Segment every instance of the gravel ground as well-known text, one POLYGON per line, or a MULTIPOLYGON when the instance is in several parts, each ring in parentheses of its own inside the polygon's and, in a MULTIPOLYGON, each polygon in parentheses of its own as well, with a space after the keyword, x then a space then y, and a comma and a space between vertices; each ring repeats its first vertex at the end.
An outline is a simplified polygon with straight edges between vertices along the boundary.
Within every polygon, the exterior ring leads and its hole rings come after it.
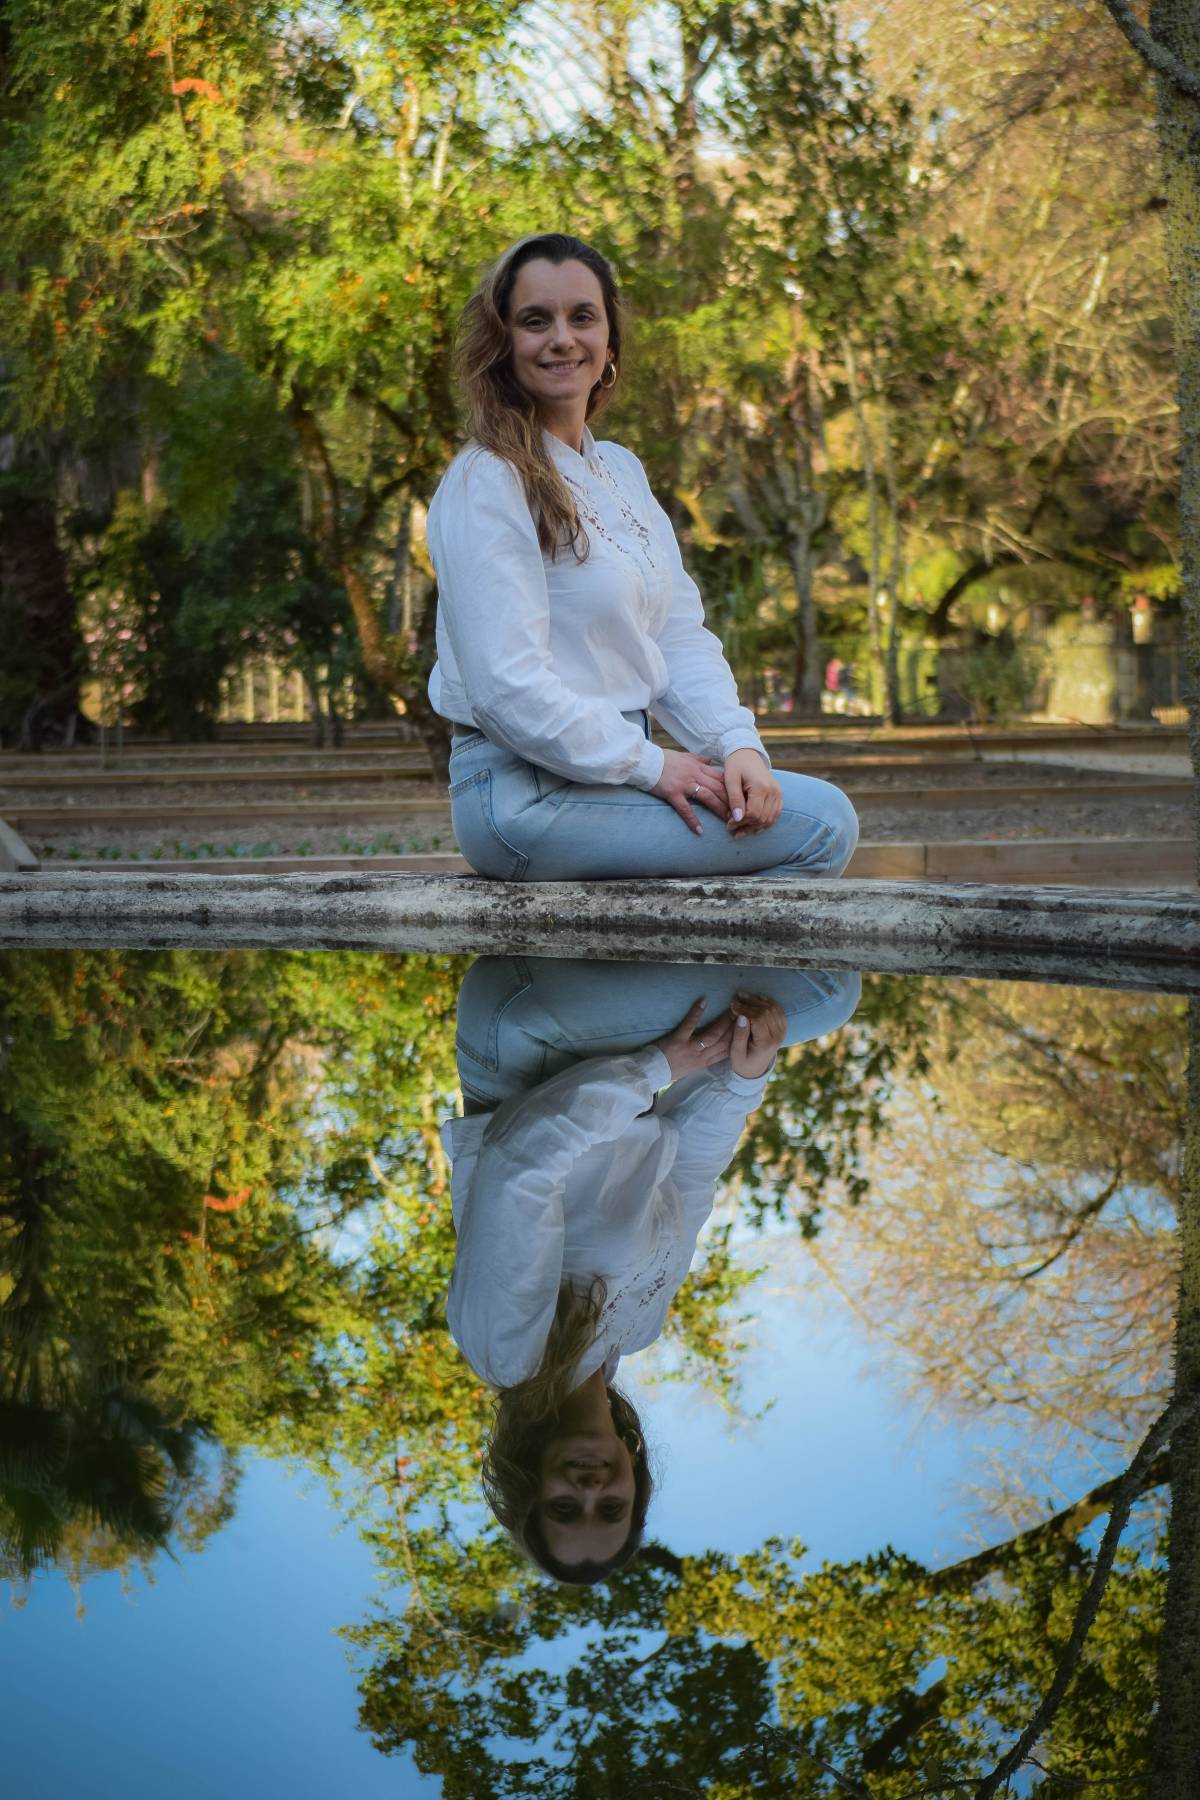
MULTIPOLYGON (((444 815, 423 815, 384 826, 256 823, 250 830, 239 830, 234 816, 228 826, 201 825, 186 834, 174 827, 148 826, 139 832, 103 826, 57 834, 53 846, 37 831, 26 834, 32 850, 44 862, 109 859, 114 861, 276 855, 397 855, 456 850, 448 807, 444 815)), ((1187 837, 1193 828, 1187 803, 1155 802, 1133 808, 1123 803, 1038 804, 1032 800, 1021 805, 947 810, 872 807, 860 809, 861 835, 867 841, 1029 840, 1074 838, 1187 837)))
POLYGON ((306 802, 335 804, 343 800, 380 802, 388 806, 405 797, 444 797, 445 789, 428 782, 405 778, 394 781, 353 781, 313 785, 264 782, 231 785, 215 773, 211 782, 146 786, 97 784, 67 789, 61 786, 5 787, 0 776, 0 817, 38 807, 76 808, 147 805, 160 810, 165 807, 228 804, 232 820, 241 804, 276 803, 291 806, 306 802))
POLYGON ((198 826, 184 834, 178 828, 153 826, 138 831, 102 826, 57 834, 53 847, 38 830, 25 833, 25 841, 42 862, 60 863, 75 860, 167 860, 242 857, 250 859, 279 855, 352 856, 413 854, 455 851, 448 808, 444 820, 425 814, 410 829, 402 822, 385 826, 292 825, 256 822, 250 830, 239 831, 235 823, 198 826))

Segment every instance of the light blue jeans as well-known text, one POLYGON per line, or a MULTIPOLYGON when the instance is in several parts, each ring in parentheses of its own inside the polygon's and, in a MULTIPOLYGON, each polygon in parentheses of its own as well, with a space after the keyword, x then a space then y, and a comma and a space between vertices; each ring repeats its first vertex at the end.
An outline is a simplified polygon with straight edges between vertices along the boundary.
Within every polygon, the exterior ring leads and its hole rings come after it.
MULTIPOLYGON (((480 732, 452 738, 449 793, 455 837, 464 857, 478 874, 502 881, 745 876, 808 878, 841 875, 858 841, 858 820, 848 796, 827 781, 788 771, 775 772, 784 798, 780 816, 767 830, 736 839, 715 812, 695 807, 704 834, 697 836, 664 798, 627 785, 576 783, 525 760, 480 732)), ((650 735, 649 715, 640 710, 623 714, 650 735)))
POLYGON ((455 1049, 463 1097, 489 1108, 536 1087, 565 1068, 589 1057, 638 1049, 673 1030, 702 993, 707 998, 698 1029, 727 1011, 738 988, 772 997, 788 1016, 784 1044, 804 1043, 842 1027, 853 1014, 861 996, 861 978, 858 972, 769 968, 753 965, 658 964, 635 961, 604 962, 519 955, 480 956, 468 969, 459 992, 455 1049))

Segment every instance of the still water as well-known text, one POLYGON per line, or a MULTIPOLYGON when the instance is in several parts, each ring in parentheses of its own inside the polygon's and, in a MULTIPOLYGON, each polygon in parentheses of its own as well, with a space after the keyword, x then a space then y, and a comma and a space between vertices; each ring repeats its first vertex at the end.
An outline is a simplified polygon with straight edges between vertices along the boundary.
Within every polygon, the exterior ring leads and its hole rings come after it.
MULTIPOLYGON (((0 1553, 9 1599, 0 1649, 5 1705, 4 1800, 124 1796, 606 1796, 943 1795, 977 1792, 1021 1735, 1063 1661, 1120 1475, 1170 1397, 1186 1116, 1187 1002, 1171 994, 807 970, 368 954, 77 951, 0 954, 0 1553), (483 1499, 483 1472, 510 1531, 483 1499)), ((1142 1792, 1153 1779, 1172 1467, 1165 1450, 1150 1460, 1063 1696, 1008 1792, 1142 1792)))

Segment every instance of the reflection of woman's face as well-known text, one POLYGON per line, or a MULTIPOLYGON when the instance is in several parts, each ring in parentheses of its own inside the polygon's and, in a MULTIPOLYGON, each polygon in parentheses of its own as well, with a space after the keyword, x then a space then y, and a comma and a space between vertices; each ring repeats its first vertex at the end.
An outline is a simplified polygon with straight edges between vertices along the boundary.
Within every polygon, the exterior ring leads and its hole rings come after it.
POLYGON ((629 1535, 635 1492, 635 1480, 630 1452, 611 1426, 607 1429, 583 1431, 550 1439, 542 1454, 538 1513, 544 1542, 552 1558, 567 1565, 589 1561, 606 1562, 620 1551, 629 1535))

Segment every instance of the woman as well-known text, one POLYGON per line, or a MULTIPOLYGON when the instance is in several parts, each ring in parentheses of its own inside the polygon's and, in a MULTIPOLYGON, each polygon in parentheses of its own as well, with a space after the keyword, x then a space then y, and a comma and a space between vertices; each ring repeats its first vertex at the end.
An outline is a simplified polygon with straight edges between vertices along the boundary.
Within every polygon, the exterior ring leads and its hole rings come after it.
POLYGON ((848 798, 831 784, 788 771, 775 776, 750 710, 741 705, 718 639, 704 627, 700 592, 685 571, 670 521, 652 495, 639 459, 618 443, 595 441, 587 422, 610 402, 621 378, 622 314, 612 271, 604 256, 575 237, 551 232, 520 239, 489 269, 464 310, 457 350, 473 440, 453 461, 430 504, 427 540, 438 580, 437 661, 428 685, 432 705, 454 722, 449 789, 457 843, 477 873, 504 881, 745 874, 804 878, 842 873, 857 840, 857 820, 848 798), (650 740, 651 714, 687 749, 663 751, 650 740), (701 813, 712 814, 724 829, 705 833, 701 813))
POLYGON ((860 998, 861 978, 851 971, 710 967, 702 972, 706 996, 695 1001, 695 967, 511 955, 480 957, 466 973, 459 998, 455 1048, 465 1116, 445 1121, 440 1136, 452 1166, 451 1198, 458 1243, 447 1312, 451 1333, 470 1364, 497 1393, 495 1427, 484 1465, 485 1488, 494 1511, 526 1554, 560 1580, 597 1580, 633 1554, 640 1539, 652 1487, 641 1421, 615 1383, 619 1361, 657 1338, 750 1113, 759 1106, 779 1046, 820 1038, 846 1024, 860 998))
POLYGON ((783 1009, 765 996, 746 996, 721 1018, 701 1027, 702 998, 667 1035, 628 1054, 586 1058, 535 1089, 501 1103, 489 1118, 451 1121, 442 1135, 453 1169, 451 1191, 458 1245, 446 1311, 451 1334, 471 1366, 497 1393, 494 1423, 482 1470, 483 1489, 497 1517, 526 1556, 561 1582, 597 1582, 628 1561, 640 1544, 653 1485, 640 1420, 613 1382, 621 1356, 647 1347, 662 1331, 671 1300, 690 1267, 698 1234, 711 1210, 715 1188, 761 1095, 787 1023, 783 1009))

